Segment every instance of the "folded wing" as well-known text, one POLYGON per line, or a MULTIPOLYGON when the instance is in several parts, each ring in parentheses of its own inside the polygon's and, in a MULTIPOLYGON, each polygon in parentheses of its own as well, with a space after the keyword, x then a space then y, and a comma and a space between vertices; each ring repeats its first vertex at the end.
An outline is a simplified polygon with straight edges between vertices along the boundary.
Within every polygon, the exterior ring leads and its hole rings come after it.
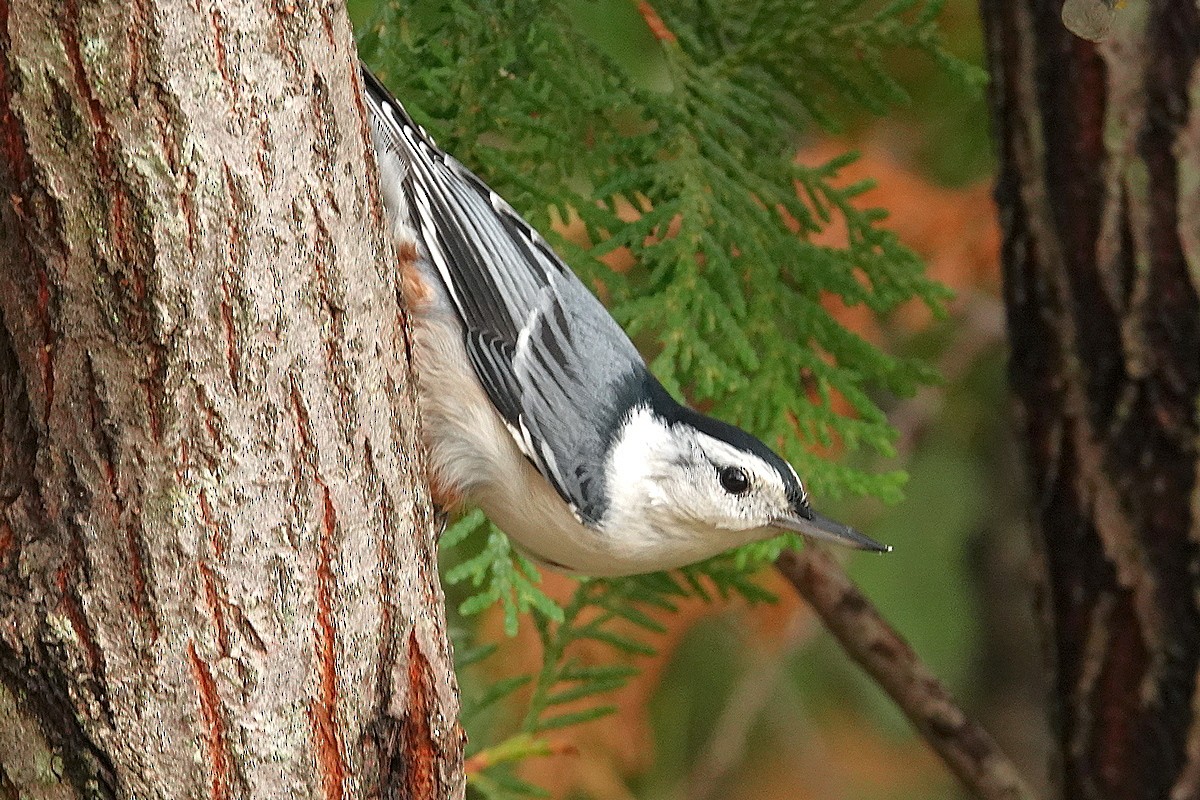
POLYGON ((400 176, 412 229, 416 231, 422 254, 443 286, 463 326, 465 347, 476 375, 521 450, 585 524, 598 525, 606 508, 603 460, 610 437, 632 402, 632 390, 649 377, 644 362, 626 335, 599 302, 542 239, 503 199, 452 157, 442 152, 367 69, 363 71, 379 160, 399 159, 401 169, 383 172, 400 176))

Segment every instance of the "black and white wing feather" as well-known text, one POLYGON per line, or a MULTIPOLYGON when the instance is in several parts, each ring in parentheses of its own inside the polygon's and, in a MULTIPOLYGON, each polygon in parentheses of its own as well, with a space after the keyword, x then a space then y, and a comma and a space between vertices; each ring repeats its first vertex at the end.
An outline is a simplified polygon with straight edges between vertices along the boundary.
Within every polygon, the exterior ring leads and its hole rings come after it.
POLYGON ((554 487, 582 522, 596 527, 603 517, 607 501, 603 463, 609 442, 630 404, 630 389, 652 379, 636 349, 610 315, 528 223, 482 181, 437 146, 365 67, 363 71, 379 157, 400 159, 403 190, 412 228, 417 234, 422 255, 431 265, 463 325, 465 347, 479 382, 506 423, 519 448, 554 487))

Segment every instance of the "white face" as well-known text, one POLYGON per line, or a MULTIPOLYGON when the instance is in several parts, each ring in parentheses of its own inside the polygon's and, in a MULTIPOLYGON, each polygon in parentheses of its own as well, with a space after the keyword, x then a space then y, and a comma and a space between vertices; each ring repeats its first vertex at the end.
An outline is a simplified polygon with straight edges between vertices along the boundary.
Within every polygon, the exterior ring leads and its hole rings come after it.
POLYGON ((616 448, 610 468, 621 479, 611 502, 625 509, 638 509, 650 518, 645 520, 660 530, 707 532, 757 532, 751 536, 731 536, 729 545, 771 534, 768 530, 774 520, 793 512, 784 479, 776 468, 761 457, 685 425, 665 426, 651 415, 640 410, 634 414, 616 448))
POLYGON ((741 531, 769 527, 773 520, 790 513, 791 507, 786 486, 777 469, 760 457, 702 433, 695 432, 683 439, 691 444, 678 463, 679 468, 667 481, 678 515, 692 518, 697 524, 735 531, 741 531))
POLYGON ((601 524, 592 530, 603 536, 579 538, 590 547, 593 560, 588 568, 597 574, 620 574, 670 568, 699 561, 725 550, 788 530, 813 538, 880 552, 890 549, 809 508, 804 489, 792 468, 757 439, 736 428, 691 412, 673 417, 674 424, 642 406, 633 410, 623 423, 606 462, 608 501, 601 524))

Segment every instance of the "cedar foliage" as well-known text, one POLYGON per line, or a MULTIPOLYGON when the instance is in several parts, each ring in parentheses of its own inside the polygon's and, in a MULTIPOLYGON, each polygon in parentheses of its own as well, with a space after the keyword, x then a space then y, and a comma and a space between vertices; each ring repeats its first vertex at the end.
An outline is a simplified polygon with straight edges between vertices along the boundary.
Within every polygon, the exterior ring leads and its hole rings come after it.
MULTIPOLYGON (((840 185, 837 178, 853 153, 818 164, 801 164, 793 157, 807 127, 837 128, 835 107, 848 101, 877 114, 908 98, 885 70, 885 56, 895 49, 917 49, 966 82, 978 82, 978 75, 944 51, 935 25, 941 2, 670 0, 638 6, 646 18, 646 48, 633 60, 604 44, 586 20, 617 7, 584 0, 506 0, 490 4, 421 1, 381 6, 360 40, 362 55, 441 145, 486 181, 546 235, 587 283, 594 285, 670 391, 765 438, 791 460, 817 497, 846 492, 895 500, 904 475, 821 460, 814 449, 890 457, 895 435, 875 401, 880 394, 907 395, 935 376, 925 364, 881 351, 837 322, 822 297, 886 314, 914 298, 939 314, 946 292, 924 276, 919 258, 879 224, 885 214, 854 205, 869 184, 840 185), (843 232, 844 247, 817 246, 809 238, 831 226, 843 232), (616 272, 602 260, 627 247, 633 265, 616 272), (566 220, 583 224, 585 243, 556 234, 566 220)), ((484 685, 463 697, 474 792, 497 800, 538 794, 511 769, 520 759, 549 752, 546 732, 597 718, 612 710, 598 697, 634 674, 627 656, 654 652, 645 640, 660 628, 653 613, 670 612, 676 599, 693 594, 769 599, 752 574, 795 539, 782 536, 674 573, 613 580, 582 579, 568 603, 559 606, 539 589, 538 570, 476 511, 459 520, 443 537, 447 583, 464 591, 459 613, 468 616, 500 603, 510 636, 526 614, 539 633, 544 653, 539 672, 484 685), (583 640, 606 643, 615 651, 612 665, 584 666, 569 650, 583 640), (530 698, 522 718, 507 721, 492 708, 524 687, 530 698)), ((456 646, 461 677, 493 651, 460 631, 456 646)))

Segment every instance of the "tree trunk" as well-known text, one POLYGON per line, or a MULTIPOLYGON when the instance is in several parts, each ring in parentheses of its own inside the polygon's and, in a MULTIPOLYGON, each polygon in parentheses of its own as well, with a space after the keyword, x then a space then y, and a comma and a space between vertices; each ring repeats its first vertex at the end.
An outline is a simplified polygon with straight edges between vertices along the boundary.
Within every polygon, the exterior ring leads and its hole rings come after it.
POLYGON ((997 199, 1004 228, 1004 287, 1012 352, 1010 375, 1027 439, 1044 584, 1041 598, 1061 763, 1057 772, 1063 798, 1191 798, 1200 796, 1200 698, 1197 687, 1200 652, 1200 484, 1200 13, 1194 0, 1151 0, 1122 4, 1113 38, 1099 45, 1075 38, 1060 23, 1061 2, 983 0, 1000 168, 997 199))
POLYGON ((0 798, 448 797, 463 794, 457 699, 435 565, 434 531, 417 437, 406 322, 398 303, 394 255, 384 231, 349 24, 341 0, 206 0, 186 4, 164 0, 0 0, 0 312, 0 798))

